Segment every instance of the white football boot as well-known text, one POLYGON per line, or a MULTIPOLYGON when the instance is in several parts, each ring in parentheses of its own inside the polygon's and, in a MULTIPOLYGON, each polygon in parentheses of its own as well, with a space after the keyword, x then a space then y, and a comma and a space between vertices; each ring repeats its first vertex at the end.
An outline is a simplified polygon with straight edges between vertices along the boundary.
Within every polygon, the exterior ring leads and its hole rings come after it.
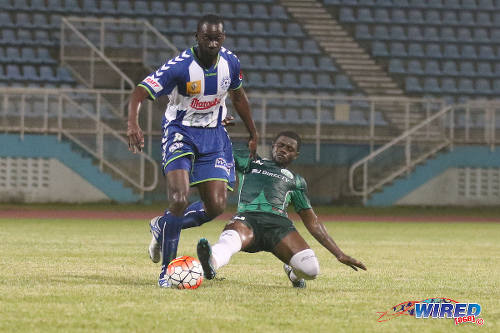
POLYGON ((150 230, 152 237, 149 247, 149 255, 151 259, 154 263, 158 263, 162 258, 162 238, 161 240, 162 231, 158 224, 158 220, 163 216, 157 216, 150 221, 150 230))

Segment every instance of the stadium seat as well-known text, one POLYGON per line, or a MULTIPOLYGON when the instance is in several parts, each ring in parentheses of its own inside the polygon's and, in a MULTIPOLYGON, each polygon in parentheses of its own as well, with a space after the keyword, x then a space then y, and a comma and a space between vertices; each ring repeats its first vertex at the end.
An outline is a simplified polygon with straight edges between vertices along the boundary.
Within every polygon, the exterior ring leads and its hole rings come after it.
POLYGON ((392 42, 390 47, 390 51, 391 57, 405 57, 408 55, 404 44, 399 42, 392 42))
POLYGON ((381 40, 389 40, 389 33, 386 26, 384 25, 377 25, 374 30, 373 37, 374 39, 381 40))
MULTIPOLYGON (((152 1, 151 4, 151 12, 155 14, 155 15, 162 16, 166 14, 165 2, 163 1, 152 1)), ((100 0, 103 1, 105 0, 100 0)))
POLYGON ((418 9, 410 9, 408 13, 408 22, 411 24, 423 24, 424 22, 422 11, 418 9))
POLYGON ((94 15, 99 13, 99 8, 98 10, 97 4, 95 0, 83 0, 83 12, 90 14, 94 14, 94 15))
POLYGON ((355 38, 359 40, 367 39, 371 39, 372 37, 369 27, 365 24, 358 24, 360 25, 356 25, 356 27, 355 38))
POLYGON ((398 74, 406 74, 406 70, 403 64, 402 60, 393 58, 389 60, 389 65, 388 67, 389 73, 398 74))
POLYGON ((490 41, 487 30, 483 28, 475 28, 473 31, 473 39, 475 42, 484 43, 489 43, 490 41))
POLYGON ((391 20, 389 16, 388 10, 384 8, 376 8, 374 14, 374 18, 375 22, 380 23, 390 23, 391 21, 391 20))
POLYGON ((493 77, 494 75, 491 65, 489 62, 481 62, 477 64, 477 74, 482 77, 493 77))
POLYGON ((286 38, 285 41, 284 47, 284 51, 288 54, 292 54, 296 53, 297 54, 301 54, 302 52, 301 47, 297 39, 293 38, 286 38))
POLYGON ((297 56, 289 55, 285 55, 285 64, 286 68, 292 69, 296 69, 301 68, 301 65, 299 64, 299 60, 297 56))
POLYGON ((456 13, 453 11, 446 11, 443 13, 442 20, 442 24, 449 26, 452 25, 457 25, 458 23, 457 16, 456 18, 456 13))
POLYGON ((271 7, 270 16, 274 19, 287 20, 288 18, 288 16, 286 12, 282 6, 278 5, 274 5, 271 7))
MULTIPOLYGON (((283 44, 283 40, 280 38, 273 38, 269 39, 269 49, 267 49, 271 52, 280 53, 286 53, 283 44)), ((257 48, 257 45, 267 45, 267 41, 263 39, 261 43, 256 42, 260 39, 255 37, 254 41, 254 45, 256 49, 265 50, 265 48, 263 47, 257 48)))
POLYGON ((453 94, 457 93, 456 80, 453 78, 443 78, 442 81, 441 88, 442 92, 446 93, 453 94))
POLYGON ((424 80, 424 83, 423 88, 425 92, 433 94, 437 94, 441 93, 441 89, 437 79, 435 78, 430 77, 426 77, 424 80))
POLYGON ((457 38, 460 42, 464 43, 468 42, 472 42, 473 40, 472 38, 470 29, 466 27, 462 27, 458 29, 457 34, 457 38))
POLYGON ((257 70, 261 70, 261 71, 270 69, 270 68, 267 57, 264 55, 260 55, 260 54, 255 56, 255 61, 254 63, 257 70))
POLYGON ((459 21, 461 25, 472 26, 476 25, 475 24, 475 20, 471 12, 462 10, 462 11, 459 12, 459 21))
POLYGON ((459 59, 460 57, 460 53, 457 46, 453 44, 445 44, 444 48, 443 53, 444 58, 449 59, 459 59))
POLYGON ((235 27, 235 32, 239 35, 251 35, 253 34, 252 30, 248 21, 240 20, 241 21, 237 21, 235 27))
POLYGON ((292 37, 304 37, 305 35, 301 28, 299 24, 291 22, 288 22, 286 26, 286 35, 292 37))
POLYGON ((373 23, 374 21, 371 10, 370 8, 359 8, 357 11, 357 22, 369 23, 373 23))
POLYGON ((22 60, 20 56, 19 49, 16 47, 7 47, 6 52, 6 59, 5 59, 7 63, 17 63, 22 62, 22 60))
POLYGON ((253 4, 252 9, 253 17, 259 19, 269 19, 269 14, 266 6, 262 4, 253 4))
POLYGON ((297 76, 293 73, 289 72, 285 72, 287 73, 284 73, 282 78, 283 86, 280 88, 287 88, 296 89, 300 88, 299 81, 298 83, 297 76))
POLYGON ((472 45, 463 45, 462 48, 461 57, 465 59, 471 59, 475 60, 477 57, 477 55, 475 47, 472 45))
POLYGON ((62 67, 58 67, 57 70, 57 78, 63 83, 74 83, 75 81, 74 79, 66 68, 62 67))
POLYGON ((439 44, 427 44, 426 47, 426 57, 431 58, 442 58, 442 56, 441 49, 439 44))
POLYGON ((248 19, 252 18, 252 15, 250 11, 249 5, 244 3, 236 3, 235 12, 237 17, 240 19, 245 18, 243 19, 248 19))
MULTIPOLYGON (((337 69, 333 62, 333 60, 328 56, 323 56, 319 58, 319 69, 321 69, 323 71, 333 72, 337 72, 337 69)), ((305 60, 303 56, 303 61, 305 60)))
POLYGON ((376 57, 385 57, 389 55, 386 44, 385 42, 376 41, 372 43, 372 55, 376 57))
POLYGON ((408 27, 408 39, 411 41, 422 41, 423 39, 422 32, 419 26, 418 26, 413 25, 408 27))
POLYGON ((25 81, 39 81, 40 79, 36 70, 34 66, 32 65, 23 65, 23 74, 22 76, 25 81))
POLYGON ((335 76, 335 88, 341 90, 345 90, 350 91, 354 89, 354 88, 351 83, 347 76, 340 74, 335 76))
POLYGON ((302 50, 303 48, 304 53, 308 54, 312 54, 317 55, 321 54, 321 52, 315 40, 308 39, 304 41, 303 40, 303 45, 302 50))
POLYGON ((408 70, 407 68, 408 73, 416 75, 419 75, 424 74, 420 60, 410 60, 408 63, 408 70))
POLYGON ((440 40, 437 30, 435 27, 426 27, 424 28, 423 39, 426 41, 431 42, 435 42, 440 40))
POLYGON ((458 92, 464 94, 473 94, 475 91, 473 85, 473 83, 471 79, 464 78, 460 78, 458 84, 458 92))
POLYGON ((477 79, 475 82, 475 87, 476 93, 483 95, 489 95, 493 93, 492 89, 491 88, 490 82, 488 79, 484 79, 480 78, 482 79, 477 79))
POLYGON ((269 64, 269 68, 273 69, 274 70, 284 70, 288 68, 286 66, 285 68, 283 57, 280 55, 271 55, 270 58, 269 64))
POLYGON ((479 12, 478 11, 476 20, 477 24, 482 26, 489 27, 493 25, 491 19, 490 13, 488 12, 479 12))
POLYGON ((7 12, 0 12, 0 28, 11 28, 16 26, 16 25, 12 20, 10 14, 7 12))
POLYGON ((393 8, 391 14, 392 22, 395 24, 407 24, 408 22, 408 20, 406 16, 406 11, 402 9, 397 8, 393 8))
POLYGON ((275 89, 286 88, 282 86, 280 78, 278 74, 274 72, 269 72, 265 74, 264 81, 263 81, 261 86, 264 88, 277 88, 275 89))
POLYGON ((22 81, 23 79, 19 68, 18 65, 11 64, 6 66, 6 79, 10 81, 22 81))
POLYGON ((449 60, 448 60, 443 63, 443 72, 442 70, 443 75, 448 76, 456 76, 459 74, 457 69, 457 65, 455 61, 449 60))
POLYGON ((479 53, 478 58, 486 60, 491 60, 498 59, 495 55, 493 49, 490 45, 481 45, 479 48, 479 53))
POLYGON ((460 72, 458 73, 462 76, 475 76, 476 74, 473 63, 468 61, 462 61, 459 66, 460 68, 460 72))
POLYGON ((422 44, 418 43, 410 43, 408 46, 408 56, 411 58, 424 58, 425 56, 425 54, 423 50, 422 44))
POLYGON ((267 110, 267 120, 271 123, 283 123, 285 120, 283 115, 280 109, 274 108, 272 108, 267 110))
POLYGON ((284 29, 282 23, 278 21, 273 21, 269 23, 269 34, 272 36, 284 37, 285 35, 284 29))
POLYGON ((441 75, 441 72, 440 67, 438 62, 433 60, 426 60, 425 64, 425 68, 424 71, 427 76, 437 76, 441 75))
POLYGON ((391 40, 398 41, 405 41, 408 39, 405 32, 403 27, 399 25, 392 25, 390 28, 390 32, 389 37, 391 40))
POLYGON ((442 27, 440 33, 440 40, 444 42, 452 42, 456 41, 456 38, 454 28, 448 27, 442 27))
POLYGON ((256 72, 250 72, 248 75, 248 80, 247 78, 248 84, 249 86, 255 88, 260 88, 264 87, 264 81, 261 74, 256 72))
POLYGON ((184 12, 182 8, 182 6, 180 2, 174 1, 168 1, 167 6, 167 12, 166 10, 167 15, 172 16, 183 16, 184 12))
POLYGON ((352 22, 356 22, 356 18, 354 17, 353 10, 352 8, 342 7, 341 6, 340 11, 339 18, 340 22, 350 23, 352 22))

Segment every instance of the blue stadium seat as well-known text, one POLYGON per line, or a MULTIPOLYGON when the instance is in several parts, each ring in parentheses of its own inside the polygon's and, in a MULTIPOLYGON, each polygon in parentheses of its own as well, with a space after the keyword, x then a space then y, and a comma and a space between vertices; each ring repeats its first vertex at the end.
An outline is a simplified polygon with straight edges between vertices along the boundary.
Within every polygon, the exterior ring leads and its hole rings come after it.
POLYGON ((285 68, 283 57, 280 55, 271 55, 270 58, 269 64, 269 68, 273 70, 286 70, 287 68, 286 66, 285 68))
POLYGON ((491 10, 495 9, 494 5, 492 0, 478 0, 478 9, 485 10, 491 10))
POLYGON ((359 40, 367 39, 371 39, 372 37, 370 30, 368 26, 369 25, 362 24, 358 24, 360 25, 356 25, 356 27, 355 38, 359 40))
POLYGON ((473 63, 468 61, 462 61, 459 66, 460 68, 460 72, 459 72, 461 76, 475 76, 476 74, 473 63))
POLYGON ((47 12, 47 8, 44 0, 31 0, 31 2, 30 9, 37 12, 47 12))
POLYGON ((407 68, 408 73, 418 75, 424 74, 424 71, 423 71, 421 62, 418 60, 410 60, 408 63, 408 70, 407 68))
POLYGON ((300 119, 301 123, 308 124, 316 124, 317 119, 315 110, 313 110, 309 108, 305 109, 302 109, 300 113, 300 119))
POLYGON ((273 36, 283 37, 286 35, 284 31, 282 23, 278 21, 271 21, 269 24, 269 34, 273 36))
POLYGON ((495 55, 493 49, 490 45, 481 45, 479 49, 479 53, 478 57, 481 59, 490 60, 498 59, 495 55))
POLYGON ((292 69, 296 69, 301 68, 300 63, 299 65, 299 60, 297 56, 289 55, 285 55, 285 64, 286 68, 292 69))
POLYGON ((142 16, 146 16, 152 14, 157 15, 159 14, 150 11, 149 7, 147 2, 142 0, 141 1, 137 0, 134 2, 133 11, 137 14, 142 16))
POLYGON ((328 56, 323 56, 319 58, 319 69, 321 69, 323 71, 333 72, 337 72, 337 69, 333 62, 333 60, 328 56))
POLYGON ((0 28, 10 28, 15 27, 15 23, 13 22, 9 13, 7 12, 0 12, 0 28))
POLYGON ((419 26, 418 26, 413 25, 408 27, 408 39, 411 41, 422 41, 423 39, 422 32, 419 26))
POLYGON ((341 6, 340 11, 339 18, 340 22, 344 22, 348 23, 352 22, 356 22, 356 18, 354 17, 353 10, 352 8, 342 7, 341 6))
POLYGON ((282 6, 278 5, 274 5, 271 7, 270 16, 274 19, 287 20, 288 18, 288 16, 286 12, 282 6))
POLYGON ((187 2, 183 4, 185 5, 184 12, 185 14, 189 14, 190 16, 201 17, 202 15, 201 8, 201 4, 197 2, 187 2))
POLYGON ((252 29, 251 29, 248 21, 240 20, 236 22, 235 28, 235 32, 239 35, 253 35, 252 29))
POLYGON ((284 121, 287 123, 295 124, 303 122, 301 121, 299 113, 297 109, 287 109, 284 113, 284 121))
POLYGON ((373 38, 379 40, 388 40, 390 39, 389 34, 387 27, 388 26, 382 25, 376 25, 374 31, 373 38))
POLYGON ((406 74, 406 70, 402 60, 393 58, 389 60, 389 64, 388 69, 389 69, 389 73, 398 74, 406 74))
POLYGON ((423 89, 425 92, 433 94, 437 94, 441 93, 441 89, 439 85, 437 78, 427 77, 424 80, 424 84, 423 89))
POLYGON ((269 14, 266 6, 262 4, 255 4, 252 7, 253 18, 264 19, 269 19, 269 14))
POLYGON ((301 47, 298 40, 294 38, 286 38, 285 40, 284 51, 289 54, 295 54, 293 53, 300 54, 302 53, 301 47))
POLYGON ((392 21, 393 23, 402 24, 407 24, 408 22, 408 20, 406 16, 406 11, 402 9, 397 8, 393 8, 391 14, 392 21))
POLYGON ((285 72, 287 73, 284 73, 282 78, 283 86, 280 88, 289 88, 296 89, 300 88, 300 86, 298 82, 297 77, 294 73, 289 72, 285 72))
POLYGON ((23 47, 21 50, 21 58, 22 62, 27 63, 41 63, 42 59, 36 56, 33 48, 29 47, 23 47))
POLYGON ((321 54, 321 52, 315 40, 308 39, 303 41, 303 45, 302 50, 303 48, 304 53, 308 54, 312 54, 317 55, 321 54))
POLYGON ((495 63, 495 67, 494 76, 496 77, 500 77, 500 62, 496 62, 498 63, 495 63))
POLYGON ((311 73, 301 73, 299 76, 299 83, 302 88, 309 89, 314 89, 317 87, 314 81, 313 77, 311 73))
POLYGON ((382 57, 389 56, 389 51, 388 53, 387 47, 385 42, 377 41, 376 41, 372 43, 372 55, 376 57, 382 57))
POLYGON ((23 65, 23 79, 26 81, 40 81, 40 77, 39 77, 37 72, 34 66, 32 65, 23 65))
POLYGON ((475 87, 476 93, 484 95, 489 95, 493 93, 493 91, 491 88, 490 81, 487 79, 477 79, 475 83, 475 87))
MULTIPOLYGON (((283 40, 280 38, 273 38, 269 39, 269 50, 272 52, 281 53, 285 52, 285 50, 283 44, 283 40)), ((254 46, 256 46, 257 47, 257 43, 255 43, 258 38, 254 39, 254 46)), ((260 44, 265 45, 266 43, 266 41, 264 41, 260 44)), ((256 48, 256 49, 260 49, 263 50, 263 48, 256 48)))
POLYGON ((422 11, 418 9, 410 9, 408 13, 408 22, 411 24, 420 24, 424 23, 423 14, 422 16, 422 11))
POLYGON ((90 14, 94 14, 94 15, 99 13, 99 8, 98 10, 97 4, 95 0, 83 0, 83 11, 86 13, 90 14))
POLYGON ((463 43, 468 42, 472 42, 473 40, 472 38, 470 29, 466 27, 460 27, 457 32, 457 38, 459 41, 463 43))
POLYGON ((264 78, 263 87, 267 88, 271 87, 272 88, 278 88, 276 89, 282 88, 286 88, 282 86, 280 78, 278 74, 274 72, 269 72, 267 73, 266 73, 264 78))
POLYGON ((354 88, 351 83, 347 76, 340 74, 339 74, 335 76, 335 87, 336 89, 350 91, 354 89, 354 88))
POLYGON ((424 71, 426 75, 431 76, 437 76, 441 75, 441 72, 440 67, 438 62, 433 60, 427 60, 425 63, 425 67, 424 71))
POLYGON ((421 58, 425 57, 425 54, 423 50, 422 44, 418 43, 410 43, 408 46, 408 56, 414 58, 421 58))
POLYGON ((223 2, 219 4, 219 12, 223 14, 226 19, 232 19, 236 17, 233 7, 233 3, 223 2))
POLYGON ((399 25, 391 25, 390 30, 390 39, 396 41, 405 41, 408 39, 405 32, 403 27, 399 25))
POLYGON ((257 70, 266 70, 270 69, 270 68, 267 57, 264 55, 259 55, 256 55, 254 59, 255 59, 255 66, 257 70))
POLYGON ((390 53, 392 57, 406 57, 408 54, 405 47, 405 44, 398 42, 392 42, 390 48, 390 53))
POLYGON ((494 75, 491 65, 489 62, 481 62, 477 64, 477 74, 482 77, 493 77, 494 75))
POLYGON ((252 14, 250 10, 249 5, 244 3, 236 3, 235 12, 235 16, 236 16, 241 19, 242 18, 248 19, 252 18, 252 14))
MULTIPOLYGON (((318 89, 326 89, 328 90, 336 88, 332 81, 330 75, 325 73, 321 73, 317 74, 316 78, 318 89)), ((348 90, 350 89, 345 89, 348 90)))
POLYGON ((19 49, 16 47, 7 47, 6 52, 6 62, 11 63, 17 63, 22 62, 22 60, 20 56, 19 49))
POLYGON ((236 41, 236 50, 238 53, 247 52, 252 52, 253 49, 252 48, 251 43, 249 38, 245 37, 238 37, 236 41))
POLYGON ((452 25, 456 25, 458 24, 458 20, 455 12, 453 11, 445 11, 443 14, 442 18, 442 22, 443 24, 448 26, 452 25))
POLYGON ((443 7, 449 10, 450 9, 460 9, 461 7, 460 1, 458 0, 444 0, 443 5, 443 7))
POLYGON ((426 47, 426 57, 431 58, 442 58, 441 48, 439 44, 427 44, 426 47))
POLYGON ((357 22, 370 23, 374 22, 374 21, 371 10, 370 8, 359 8, 357 12, 357 22))
POLYGON ((459 59, 460 57, 460 53, 457 46, 454 44, 445 44, 444 48, 443 53, 444 58, 451 59, 459 59))
POLYGON ((476 59, 477 57, 477 55, 475 47, 472 45, 463 45, 462 48, 461 57, 465 59, 476 59))
POLYGON ((493 82, 493 93, 498 96, 499 94, 500 96, 500 79, 495 79, 493 82))
POLYGON ((472 26, 476 25, 475 24, 475 20, 471 12, 462 10, 462 11, 459 12, 459 20, 461 25, 472 26))
MULTIPOLYGON (((167 15, 174 16, 182 16, 184 13, 181 3, 176 1, 168 1, 167 6, 167 12, 166 10, 167 15)), ((119 7, 118 10, 120 10, 119 7)))
POLYGON ((276 108, 271 108, 267 110, 267 119, 269 123, 284 123, 285 121, 285 119, 283 115, 281 110, 276 108))
POLYGON ((489 43, 490 41, 487 30, 483 28, 477 28, 473 30, 473 38, 475 42, 484 43, 489 43))
MULTIPOLYGON (((154 15, 161 16, 166 14, 165 2, 163 1, 152 1, 151 4, 151 13, 154 13, 154 15)), ((100 0, 102 1, 104 0, 100 0)))
POLYGON ((12 81, 22 81, 23 79, 21 72, 18 66, 19 65, 11 64, 6 66, 6 79, 12 81))
MULTIPOLYGON (((102 14, 107 15, 116 15, 117 11, 113 1, 111 0, 101 0, 99 9, 102 14)), ((160 6, 157 2, 152 3, 159 8, 156 8, 157 12, 155 10, 155 13, 160 13, 164 15, 166 13, 165 8, 162 2, 160 6), (161 7, 164 10, 160 11, 161 7)))
POLYGON ((425 13, 425 22, 429 24, 441 25, 441 18, 439 12, 436 10, 427 10, 425 13))
POLYGON ((257 22, 253 22, 252 29, 253 34, 256 36, 268 36, 269 34, 268 30, 266 26, 266 23, 262 21, 255 21, 257 22))
MULTIPOLYGON (((263 78, 261 74, 256 72, 250 72, 248 75, 248 85, 255 88, 260 88, 264 87, 264 82, 263 78)), ((273 73, 271 74, 275 74, 277 77, 277 74, 273 73)))
POLYGON ((425 41, 433 42, 441 40, 438 33, 437 28, 433 27, 425 27, 423 37, 425 41))
POLYGON ((493 25, 491 19, 490 13, 488 12, 478 12, 477 15, 476 21, 478 25, 489 27, 493 25))
POLYGON ((442 81, 441 88, 442 92, 446 93, 453 94, 457 93, 456 80, 453 78, 443 78, 442 81))
POLYGON ((456 37, 454 28, 448 27, 442 27, 440 33, 440 40, 444 42, 452 42, 456 41, 456 37))
POLYGON ((291 22, 288 22, 286 28, 286 35, 292 37, 304 37, 305 35, 301 28, 299 24, 291 22))
POLYGON ((380 23, 390 23, 391 21, 390 17, 389 16, 388 10, 384 8, 376 8, 375 11, 374 16, 375 22, 380 23))
POLYGON ((66 68, 62 67, 58 67, 57 70, 57 76, 58 80, 64 83, 74 83, 75 81, 74 79, 66 68))
POLYGON ((448 60, 443 63, 443 72, 442 70, 443 75, 448 76, 456 76, 459 74, 457 69, 457 65, 455 61, 451 60, 448 60))
POLYGON ((393 5, 396 7, 402 8, 406 8, 410 6, 409 5, 408 0, 393 0, 393 5))
POLYGON ((205 14, 214 14, 217 12, 216 5, 212 2, 203 2, 201 5, 201 12, 205 14))
POLYGON ((472 94, 475 92, 472 80, 470 79, 464 78, 460 78, 458 84, 458 92, 464 94, 472 94))

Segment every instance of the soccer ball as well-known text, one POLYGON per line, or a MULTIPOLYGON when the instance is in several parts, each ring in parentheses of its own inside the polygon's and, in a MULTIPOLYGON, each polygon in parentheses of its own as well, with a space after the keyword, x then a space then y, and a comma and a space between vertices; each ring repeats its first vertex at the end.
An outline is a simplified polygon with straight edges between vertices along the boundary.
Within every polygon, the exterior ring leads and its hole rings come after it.
POLYGON ((172 288, 185 289, 194 289, 198 288, 201 284, 203 280, 203 270, 201 265, 198 260, 192 257, 188 256, 182 256, 172 260, 167 267, 166 274, 167 281, 170 283, 172 288))

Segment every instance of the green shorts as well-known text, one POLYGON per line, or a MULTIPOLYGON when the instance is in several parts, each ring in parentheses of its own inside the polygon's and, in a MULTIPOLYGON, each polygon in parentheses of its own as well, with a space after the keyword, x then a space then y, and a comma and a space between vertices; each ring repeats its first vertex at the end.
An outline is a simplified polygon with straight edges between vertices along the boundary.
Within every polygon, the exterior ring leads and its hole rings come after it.
POLYGON ((242 251, 252 253, 262 251, 272 252, 275 246, 288 234, 293 231, 296 231, 292 221, 285 217, 270 213, 258 212, 245 212, 236 214, 233 218, 233 220, 240 221, 250 228, 254 234, 254 241, 248 248, 242 251))

